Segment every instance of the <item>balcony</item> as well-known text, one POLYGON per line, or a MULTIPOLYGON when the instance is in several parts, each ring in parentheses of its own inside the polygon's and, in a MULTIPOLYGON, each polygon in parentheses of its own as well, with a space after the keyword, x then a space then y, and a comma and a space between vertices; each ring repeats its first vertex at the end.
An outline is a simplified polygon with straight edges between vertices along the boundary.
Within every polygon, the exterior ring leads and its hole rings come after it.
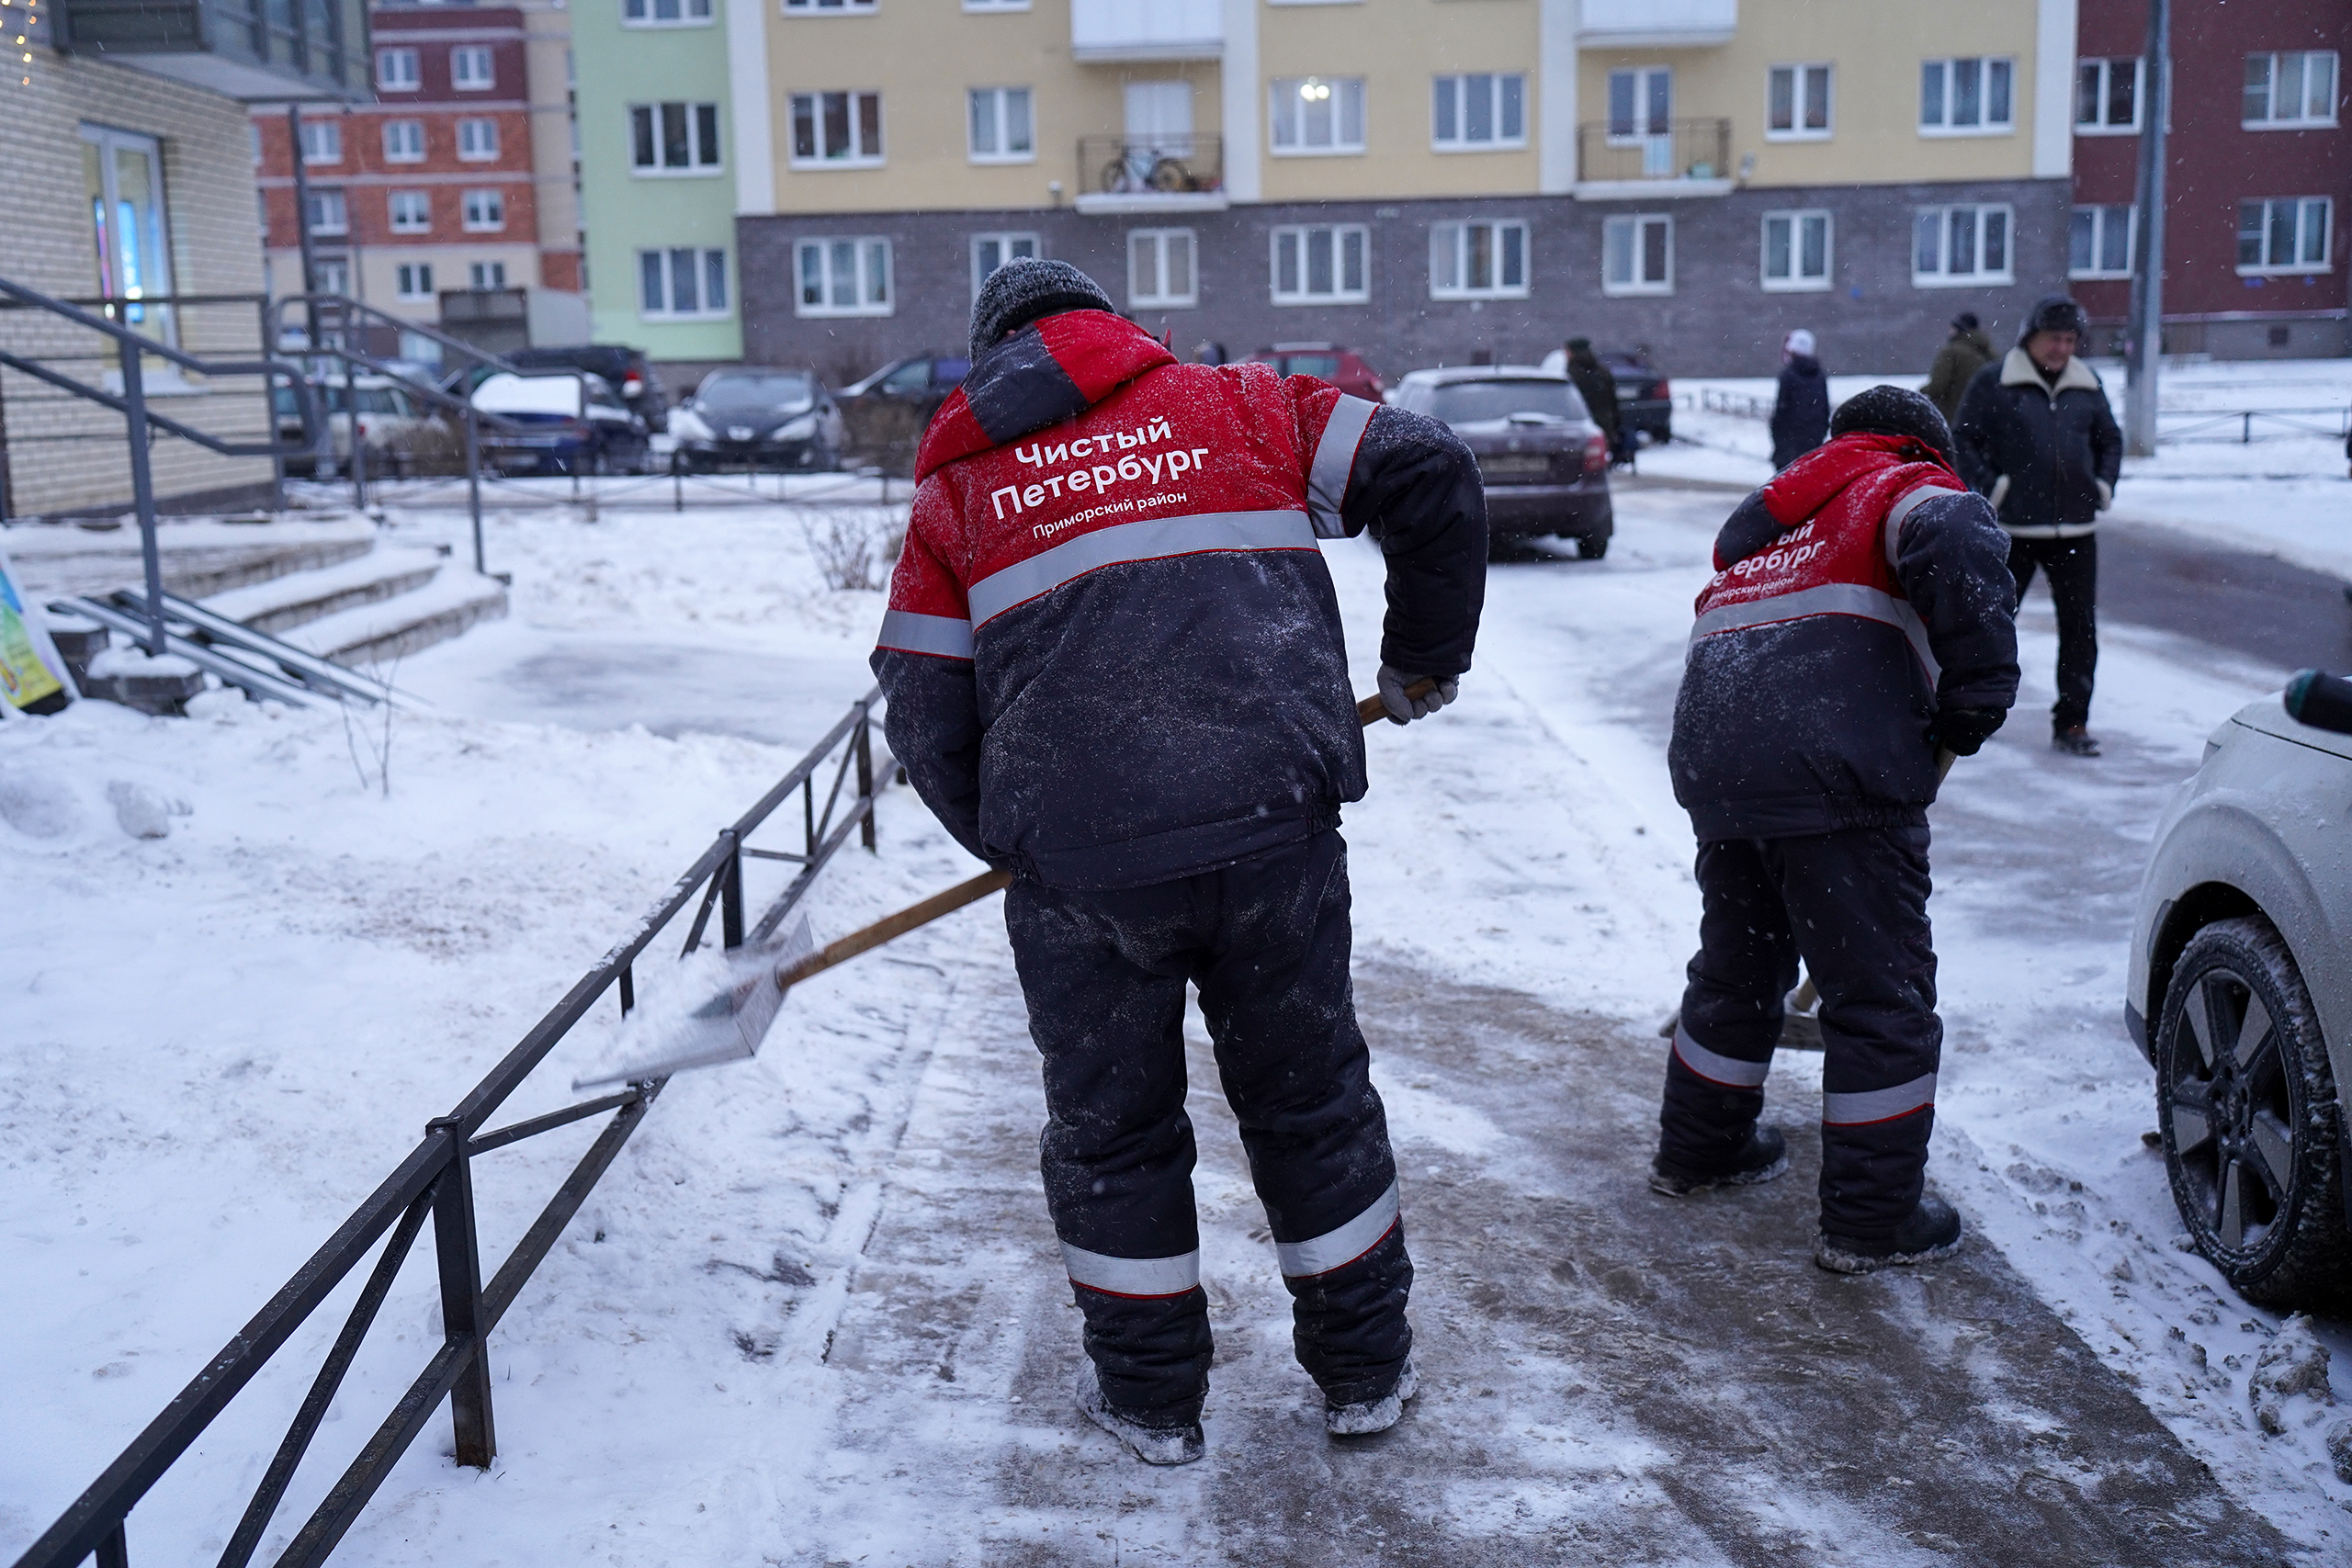
POLYGON ((1737 29, 1738 0, 1582 0, 1581 24, 1577 39, 1583 48, 1645 47, 1713 47, 1731 42, 1737 29))
POLYGON ((1221 59, 1223 52, 1222 0, 1071 0, 1072 54, 1080 62, 1126 62, 1221 59))
POLYGON ((56 8, 58 46, 63 51, 157 73, 249 103, 307 100, 366 101, 373 96, 369 32, 365 0, 61 0, 56 8))
POLYGON ((1579 128, 1578 178, 1573 193, 1580 199, 1668 198, 1726 195, 1735 186, 1728 164, 1732 130, 1726 118, 1669 120, 1663 131, 1632 130, 1605 122, 1587 123, 1579 128))
POLYGON ((1083 214, 1223 210, 1228 204, 1223 184, 1221 139, 1217 136, 1188 133, 1141 139, 1114 135, 1083 136, 1078 145, 1080 185, 1074 206, 1083 214))

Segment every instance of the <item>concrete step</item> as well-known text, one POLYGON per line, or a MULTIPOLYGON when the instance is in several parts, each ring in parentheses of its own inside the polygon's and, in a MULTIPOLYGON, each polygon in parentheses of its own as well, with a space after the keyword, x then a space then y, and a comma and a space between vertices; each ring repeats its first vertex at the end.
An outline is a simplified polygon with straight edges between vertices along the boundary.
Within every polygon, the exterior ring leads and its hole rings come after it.
POLYGON ((362 671, 382 666, 460 635, 480 622, 504 617, 508 610, 507 588, 497 581, 447 563, 428 584, 379 601, 365 603, 322 616, 284 634, 286 641, 362 671))
POLYGON ((345 611, 393 599, 428 585, 442 570, 446 557, 435 548, 380 547, 346 561, 220 592, 204 601, 207 608, 265 633, 279 634, 345 611))
MULTIPOLYGON (((365 556, 374 547, 377 528, 365 517, 340 517, 236 524, 214 519, 166 519, 157 528, 164 587, 184 597, 201 600, 239 588, 333 566, 365 556)), ((134 524, 104 528, 49 524, 10 527, 0 533, 0 541, 28 590, 44 596, 99 594, 144 583, 140 532, 134 524)))

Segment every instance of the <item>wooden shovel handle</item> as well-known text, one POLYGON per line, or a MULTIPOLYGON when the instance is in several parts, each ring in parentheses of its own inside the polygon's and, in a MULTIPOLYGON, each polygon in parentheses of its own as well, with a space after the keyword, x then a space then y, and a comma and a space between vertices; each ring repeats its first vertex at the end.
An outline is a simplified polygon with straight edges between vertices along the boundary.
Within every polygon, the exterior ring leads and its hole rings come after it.
MULTIPOLYGON (((1367 728, 1389 716, 1381 695, 1376 692, 1361 700, 1357 705, 1357 712, 1361 725, 1367 728)), ((1406 688, 1404 695, 1418 699, 1433 690, 1437 683, 1434 679, 1425 678, 1406 688)))

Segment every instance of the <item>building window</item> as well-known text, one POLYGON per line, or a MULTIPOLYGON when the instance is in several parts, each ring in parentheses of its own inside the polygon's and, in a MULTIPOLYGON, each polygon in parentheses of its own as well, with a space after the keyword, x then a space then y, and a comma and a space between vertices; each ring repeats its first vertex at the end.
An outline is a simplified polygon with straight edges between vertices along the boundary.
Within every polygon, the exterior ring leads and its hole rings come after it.
POLYGON ((718 111, 716 103, 669 103, 631 106, 632 165, 635 174, 659 175, 713 173, 719 168, 718 111))
POLYGON ((790 95, 793 127, 792 164, 802 167, 877 166, 885 160, 879 92, 825 92, 790 95))
POLYGON ((1525 298, 1528 294, 1528 226, 1522 221, 1474 220, 1434 224, 1431 229, 1430 298, 1442 299, 1525 298))
POLYGON ((331 188, 311 190, 308 194, 308 229, 311 234, 338 235, 348 233, 347 209, 344 191, 331 188))
POLYGON ((1770 141, 1827 140, 1832 134, 1832 66, 1824 62, 1772 66, 1768 73, 1768 113, 1765 136, 1770 141))
POLYGON ((1272 303, 1281 305, 1368 302, 1368 230, 1363 224, 1282 226, 1272 230, 1272 303))
POLYGON ((85 186, 84 211, 90 215, 96 258, 98 292, 107 299, 127 301, 119 308, 121 323, 168 345, 177 343, 173 308, 128 302, 173 295, 171 238, 166 210, 160 143, 155 139, 84 124, 79 134, 85 186))
POLYGON ((2275 198, 2245 202, 2239 205, 2237 271, 2242 275, 2325 272, 2330 265, 2332 203, 2328 197, 2275 198))
POLYGON ((476 261, 469 264, 469 286, 476 290, 503 288, 507 283, 504 261, 476 261))
POLYGON ((2132 274, 2134 238, 2133 208, 2131 204, 2077 206, 2073 209, 2070 231, 2069 276, 2075 278, 2129 277, 2132 274))
POLYGON ((1608 140, 1614 144, 1626 144, 1669 134, 1672 99, 1671 71, 1667 66, 1611 71, 1608 79, 1608 140))
POLYGON ((2012 215, 2008 206, 1987 204, 1920 209, 1915 213, 1914 283, 1916 287, 1946 287, 2006 284, 2013 281, 2009 243, 2012 215))
POLYGON ((2243 122, 2249 129, 2335 124, 2336 118, 2336 86, 2338 58, 2335 51, 2251 54, 2245 58, 2243 122))
POLYGON ((427 232, 431 228, 430 192, 423 190, 395 190, 389 194, 390 225, 394 233, 413 234, 427 232))
POLYGON ((2131 58, 2078 61, 2076 65, 2075 126, 2079 134, 2109 134, 2134 132, 2138 130, 2142 60, 2131 58))
POLYGON ((1364 150, 1364 79, 1308 76, 1272 79, 1270 94, 1272 152, 1281 154, 1362 153, 1364 150))
POLYGON ((306 165, 340 164, 343 158, 342 125, 339 118, 302 118, 300 125, 302 161, 306 165))
POLYGON ((647 27, 707 25, 712 19, 711 0, 623 0, 624 26, 647 27))
POLYGON ((462 199, 463 226, 466 231, 478 232, 502 231, 506 224, 503 193, 497 189, 476 189, 464 192, 462 199))
POLYGON ((412 163, 424 161, 425 154, 424 125, 420 119, 386 120, 382 129, 384 158, 389 163, 412 163))
POLYGON ((875 0, 785 0, 786 14, 824 14, 871 13, 876 9, 875 0))
POLYGON ((681 247, 638 252, 641 314, 647 317, 669 319, 723 317, 729 310, 728 268, 725 250, 681 247))
POLYGON ((1499 147, 1523 147, 1526 143, 1524 113, 1525 78, 1522 73, 1473 73, 1433 78, 1432 145, 1441 150, 1483 150, 1499 147))
POLYGON ((1195 234, 1191 229, 1134 230, 1128 233, 1129 298, 1130 307, 1160 309, 1191 308, 1198 305, 1195 234))
POLYGON ((458 120, 458 158, 464 161, 488 161, 496 159, 499 153, 499 128, 495 118, 468 118, 458 120))
POLYGON ((396 294, 399 299, 411 301, 428 300, 435 297, 433 265, 428 263, 403 264, 396 267, 396 294))
POLYGON ((419 50, 412 47, 383 48, 377 52, 378 87, 384 91, 414 91, 420 88, 419 50))
POLYGON ((879 316, 892 313, 892 242, 882 237, 803 239, 797 247, 798 286, 795 310, 801 316, 879 316))
POLYGON ((486 45, 458 46, 451 50, 451 79, 454 89, 464 91, 488 90, 494 85, 493 51, 486 45))
POLYGON ((962 9, 967 12, 1007 12, 1026 11, 1031 8, 1031 0, 963 0, 962 9))
POLYGON ((1761 287, 1768 291, 1818 291, 1829 288, 1832 260, 1832 217, 1826 209, 1766 212, 1762 221, 1762 247, 1761 287))
MULTIPOLYGON (((1035 162, 1031 89, 1024 87, 977 88, 968 93, 968 158, 975 164, 1035 162)), ((878 156, 879 137, 877 118, 875 143, 878 156)))
POLYGON ((973 236, 971 243, 972 277, 975 296, 985 278, 1011 260, 1037 257, 1041 253, 1037 234, 1027 232, 983 233, 973 236))
POLYGON ((1629 215, 1607 219, 1603 231, 1604 292, 1611 295, 1671 294, 1673 286, 1672 218, 1666 215, 1629 215))
POLYGON ((1919 125, 1921 135, 1975 135, 2009 133, 2013 129, 2013 95, 2014 62, 2007 58, 1965 57, 1924 61, 1922 67, 1919 125))

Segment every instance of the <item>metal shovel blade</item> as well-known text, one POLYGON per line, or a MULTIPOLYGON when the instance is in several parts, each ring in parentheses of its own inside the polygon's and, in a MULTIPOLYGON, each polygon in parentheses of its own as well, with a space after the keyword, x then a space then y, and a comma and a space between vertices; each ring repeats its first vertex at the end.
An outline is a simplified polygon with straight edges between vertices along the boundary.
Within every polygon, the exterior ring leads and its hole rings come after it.
POLYGON ((573 1080, 573 1090, 667 1076, 686 1069, 754 1057, 779 1011, 786 991, 777 984, 778 974, 807 958, 815 949, 808 919, 803 915, 790 927, 782 942, 733 958, 730 964, 739 972, 729 987, 661 1032, 652 1048, 630 1065, 607 1073, 573 1080))

